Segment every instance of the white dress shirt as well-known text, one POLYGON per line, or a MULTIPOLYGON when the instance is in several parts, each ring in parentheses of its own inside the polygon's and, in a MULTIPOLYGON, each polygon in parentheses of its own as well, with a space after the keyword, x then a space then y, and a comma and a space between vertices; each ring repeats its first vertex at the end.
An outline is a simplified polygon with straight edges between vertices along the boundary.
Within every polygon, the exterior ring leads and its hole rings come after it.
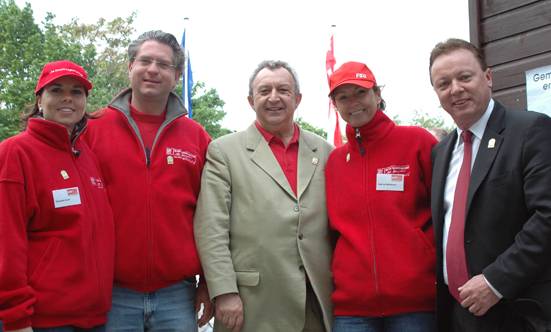
MULTIPOLYGON (((445 222, 443 232, 443 271, 445 284, 448 284, 448 280, 446 258, 446 253, 448 237, 451 221, 456 184, 463 159, 464 149, 463 138, 462 140, 461 134, 463 130, 457 128, 458 138, 453 151, 446 180, 444 195, 445 222)), ((484 114, 474 125, 467 129, 472 132, 471 143, 472 141, 471 171, 476 160, 477 153, 488 121, 494 107, 494 102, 491 98, 487 109, 484 114)), ((486 280, 491 289, 501 298, 501 294, 489 284, 490 283, 486 280)))

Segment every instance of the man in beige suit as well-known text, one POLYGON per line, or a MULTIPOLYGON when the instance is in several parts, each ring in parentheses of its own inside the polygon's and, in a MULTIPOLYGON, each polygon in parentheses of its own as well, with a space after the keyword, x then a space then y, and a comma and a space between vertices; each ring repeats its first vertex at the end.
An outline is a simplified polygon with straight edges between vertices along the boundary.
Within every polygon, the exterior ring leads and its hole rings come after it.
POLYGON ((333 307, 330 299, 333 289, 331 270, 332 250, 325 198, 325 163, 333 147, 320 137, 299 128, 293 121, 293 115, 302 98, 296 73, 287 63, 280 61, 264 61, 257 67, 249 81, 249 103, 256 113, 256 121, 245 131, 224 136, 211 143, 207 153, 207 161, 202 176, 202 185, 195 218, 195 239, 211 297, 216 304, 215 331, 286 331, 331 331, 333 319, 333 307))

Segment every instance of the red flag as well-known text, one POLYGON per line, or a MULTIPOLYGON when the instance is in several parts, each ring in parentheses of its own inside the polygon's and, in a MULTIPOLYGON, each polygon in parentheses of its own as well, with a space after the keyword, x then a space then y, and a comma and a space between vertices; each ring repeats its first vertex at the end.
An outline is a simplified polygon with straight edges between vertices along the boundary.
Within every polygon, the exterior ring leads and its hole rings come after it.
MULTIPOLYGON (((339 118, 338 112, 334 106, 331 100, 329 100, 329 114, 328 114, 330 125, 330 130, 332 130, 333 125, 335 126, 333 132, 333 143, 335 147, 339 147, 343 145, 342 134, 340 129, 339 118), (336 120, 332 121, 333 117, 336 120)), ((330 43, 330 48, 326 54, 326 71, 329 84, 330 75, 333 73, 336 62, 333 51, 333 36, 331 36, 330 43)), ((328 139, 330 139, 330 135, 328 135, 328 139)))
POLYGON ((327 52, 326 57, 326 67, 328 82, 329 84, 329 78, 332 73, 334 69, 334 65, 336 64, 336 60, 333 53, 333 36, 331 36, 330 41, 330 48, 327 52))

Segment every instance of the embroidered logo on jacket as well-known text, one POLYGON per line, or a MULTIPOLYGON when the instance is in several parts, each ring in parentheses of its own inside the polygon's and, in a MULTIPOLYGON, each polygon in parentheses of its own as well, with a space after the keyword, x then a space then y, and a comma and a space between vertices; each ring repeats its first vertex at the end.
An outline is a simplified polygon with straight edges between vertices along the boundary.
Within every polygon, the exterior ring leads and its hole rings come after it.
POLYGON ((91 182, 93 186, 95 186, 99 189, 103 189, 104 187, 102 180, 99 178, 90 177, 91 182))
POLYGON ((410 174, 409 169, 410 171, 410 166, 408 165, 394 165, 389 167, 381 168, 377 169, 377 174, 401 174, 404 176, 409 176, 410 174))
POLYGON ((190 152, 179 149, 173 148, 168 148, 167 146, 166 150, 167 156, 171 156, 175 159, 180 159, 185 160, 193 164, 196 164, 197 159, 196 155, 190 152))

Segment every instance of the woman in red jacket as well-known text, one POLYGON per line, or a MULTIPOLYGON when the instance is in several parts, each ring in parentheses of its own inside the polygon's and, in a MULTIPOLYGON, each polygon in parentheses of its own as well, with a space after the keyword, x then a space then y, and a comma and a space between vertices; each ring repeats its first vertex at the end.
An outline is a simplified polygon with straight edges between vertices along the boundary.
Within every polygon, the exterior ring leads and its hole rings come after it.
POLYGON ((21 116, 26 124, 25 131, 2 142, 0 146, 0 318, 4 325, 4 331, 103 331, 107 313, 110 309, 113 278, 114 254, 114 231, 113 218, 97 160, 88 147, 80 138, 85 128, 88 115, 85 111, 88 92, 92 87, 83 68, 69 61, 59 61, 45 65, 35 90, 36 102, 30 113, 21 116))
POLYGON ((330 77, 330 96, 340 115, 347 124, 346 131, 348 142, 331 153, 326 166, 326 181, 327 205, 331 227, 340 233, 334 253, 333 272, 336 289, 332 297, 335 308, 335 322, 333 331, 341 332, 372 331, 399 332, 418 331, 435 331, 435 240, 431 221, 430 194, 432 174, 430 152, 437 141, 429 132, 419 127, 398 126, 382 112, 386 106, 373 74, 364 63, 349 62, 342 65, 330 77))

